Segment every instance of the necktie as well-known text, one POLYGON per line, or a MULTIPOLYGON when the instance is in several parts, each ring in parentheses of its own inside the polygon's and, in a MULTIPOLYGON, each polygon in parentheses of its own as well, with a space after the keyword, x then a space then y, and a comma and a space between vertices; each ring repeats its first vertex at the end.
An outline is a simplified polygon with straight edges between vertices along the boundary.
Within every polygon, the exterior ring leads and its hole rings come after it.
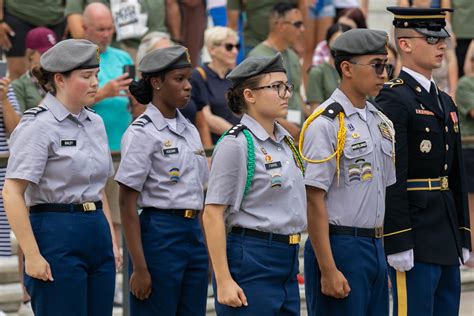
POLYGON ((444 112, 443 108, 438 97, 437 89, 434 83, 432 82, 431 81, 430 90, 430 94, 434 100, 436 100, 437 103, 441 111, 441 112, 445 113, 444 112))

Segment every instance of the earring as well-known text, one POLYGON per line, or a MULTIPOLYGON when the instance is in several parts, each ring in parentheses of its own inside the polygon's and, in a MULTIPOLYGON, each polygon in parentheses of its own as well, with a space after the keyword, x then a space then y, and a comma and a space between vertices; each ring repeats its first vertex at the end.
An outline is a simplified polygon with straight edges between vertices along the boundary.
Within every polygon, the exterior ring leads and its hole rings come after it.
POLYGON ((160 87, 156 87, 156 90, 160 91, 158 90, 162 89, 160 87))

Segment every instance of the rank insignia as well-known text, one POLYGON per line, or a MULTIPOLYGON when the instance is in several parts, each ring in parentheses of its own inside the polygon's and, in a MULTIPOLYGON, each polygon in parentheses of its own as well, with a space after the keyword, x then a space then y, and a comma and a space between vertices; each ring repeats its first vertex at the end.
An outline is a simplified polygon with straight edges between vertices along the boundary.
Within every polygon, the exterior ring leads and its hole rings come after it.
POLYGON ((172 144, 171 140, 167 140, 164 142, 164 146, 166 147, 170 147, 172 144))
POLYGON ((354 131, 355 129, 353 125, 354 124, 348 123, 347 128, 348 126, 349 131, 354 131))
POLYGON ((351 136, 352 136, 352 138, 356 139, 360 137, 360 134, 356 132, 353 132, 351 136))
POLYGON ((420 151, 423 153, 429 153, 431 151, 432 145, 431 141, 429 140, 422 140, 422 142, 420 144, 420 151))

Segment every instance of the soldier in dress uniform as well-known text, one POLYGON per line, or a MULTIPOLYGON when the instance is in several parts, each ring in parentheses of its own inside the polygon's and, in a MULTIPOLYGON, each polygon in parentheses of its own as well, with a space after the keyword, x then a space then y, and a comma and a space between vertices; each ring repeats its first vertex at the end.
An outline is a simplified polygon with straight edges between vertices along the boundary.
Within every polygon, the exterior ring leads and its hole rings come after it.
POLYGON ((396 164, 397 182, 388 189, 384 236, 384 244, 389 264, 394 296, 394 315, 458 315, 461 286, 459 264, 468 259, 471 246, 466 184, 462 154, 458 112, 455 104, 449 95, 438 89, 432 77, 433 69, 440 67, 446 47, 445 39, 450 36, 445 28, 445 16, 449 9, 422 9, 389 7, 388 10, 394 14, 395 40, 403 66, 399 77, 388 82, 376 99, 384 112, 393 122, 396 133, 396 164))
POLYGON ((208 165, 198 131, 178 110, 186 105, 190 97, 191 87, 189 80, 192 68, 190 59, 187 49, 181 45, 152 51, 144 57, 138 67, 143 77, 139 82, 134 82, 130 87, 130 93, 142 104, 148 104, 145 112, 130 125, 122 140, 121 161, 115 179, 120 185, 120 204, 123 227, 131 260, 130 275, 130 315, 161 315, 165 316, 184 315, 205 315, 208 280, 208 259, 198 215, 204 204, 204 189, 208 179, 208 165), (143 209, 138 216, 137 208, 143 209))
POLYGON ((382 243, 386 187, 395 183, 394 148, 393 124, 371 103, 366 100, 367 96, 376 96, 390 74, 391 67, 387 62, 387 48, 388 34, 382 31, 362 29, 354 29, 343 33, 332 45, 336 68, 342 79, 339 88, 305 121, 300 138, 300 147, 303 159, 307 162, 305 180, 308 202, 308 227, 309 237, 305 246, 305 281, 308 315, 369 315, 378 316, 389 315, 388 270, 382 243))
MULTIPOLYGON (((60 42, 43 54, 40 60, 41 67, 34 69, 33 73, 41 84, 49 91, 40 105, 24 112, 21 122, 12 134, 10 152, 3 195, 6 210, 13 230, 25 255, 25 285, 30 296, 33 310, 36 316, 67 315, 112 315, 115 280, 115 270, 113 246, 113 233, 110 212, 101 202, 106 181, 114 172, 105 129, 102 119, 85 105, 93 104, 98 87, 97 74, 99 70, 99 48, 89 41, 72 39, 60 42)), ((114 244, 116 259, 121 256, 114 244)))
POLYGON ((229 131, 217 145, 213 154, 210 178, 203 221, 207 243, 214 270, 217 315, 300 315, 300 300, 297 280, 300 233, 306 229, 306 201, 301 160, 288 132, 277 123, 276 119, 285 117, 288 111, 288 102, 294 87, 289 84, 281 55, 277 54, 273 57, 255 57, 246 59, 226 77, 231 80, 232 86, 227 95, 229 104, 234 113, 243 114, 241 122, 229 131), (229 233, 226 238, 226 225, 229 233))

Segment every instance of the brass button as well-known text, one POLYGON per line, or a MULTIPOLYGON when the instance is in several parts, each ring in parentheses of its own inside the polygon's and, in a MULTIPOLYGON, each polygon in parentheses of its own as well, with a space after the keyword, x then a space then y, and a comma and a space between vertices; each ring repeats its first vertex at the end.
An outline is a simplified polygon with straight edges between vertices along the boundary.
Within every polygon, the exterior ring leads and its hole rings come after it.
POLYGON ((444 170, 447 170, 448 169, 448 165, 446 163, 444 166, 444 170))
POLYGON ((430 131, 429 127, 426 127, 425 130, 426 132, 430 132, 430 131))
POLYGON ((450 131, 449 130, 448 126, 446 126, 445 129, 446 132, 450 131))
POLYGON ((446 147, 446 151, 450 150, 449 149, 449 145, 447 143, 446 147))

